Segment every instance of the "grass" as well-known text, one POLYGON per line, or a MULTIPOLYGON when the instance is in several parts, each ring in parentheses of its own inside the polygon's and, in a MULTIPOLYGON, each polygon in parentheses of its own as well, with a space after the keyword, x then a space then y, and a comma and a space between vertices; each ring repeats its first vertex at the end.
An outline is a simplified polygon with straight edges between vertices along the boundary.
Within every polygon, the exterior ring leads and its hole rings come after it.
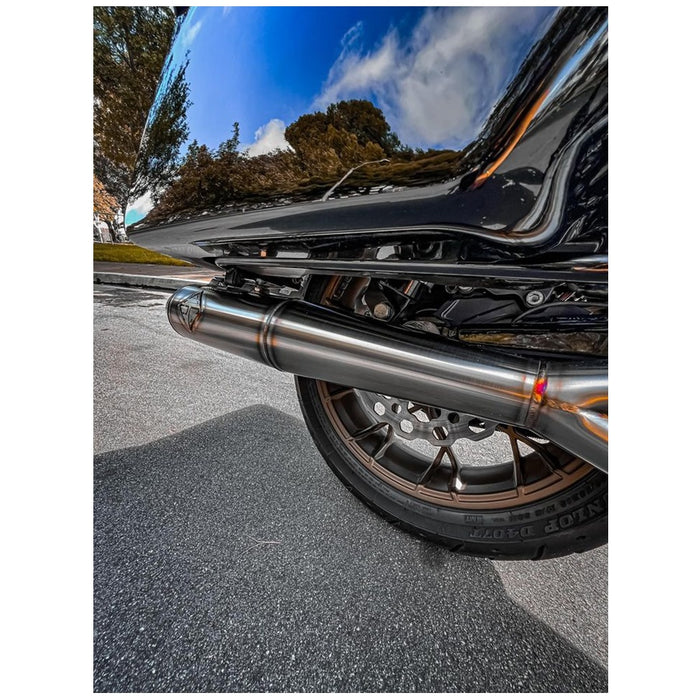
POLYGON ((94 250, 93 257, 94 261, 114 262, 125 263, 140 263, 170 265, 191 266, 191 264, 168 256, 157 253, 133 244, 94 243, 94 250))

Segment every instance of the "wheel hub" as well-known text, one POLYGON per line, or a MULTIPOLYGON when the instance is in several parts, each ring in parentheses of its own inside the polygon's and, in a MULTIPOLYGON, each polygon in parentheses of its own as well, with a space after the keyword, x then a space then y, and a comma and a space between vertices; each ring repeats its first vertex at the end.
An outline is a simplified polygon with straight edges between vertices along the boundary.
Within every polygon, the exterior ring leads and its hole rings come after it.
POLYGON ((478 441, 493 435, 498 423, 485 421, 469 414, 432 407, 401 399, 371 392, 357 390, 360 404, 368 417, 376 421, 381 420, 392 427, 396 435, 408 440, 423 439, 436 446, 450 446, 458 439, 465 438, 478 441))

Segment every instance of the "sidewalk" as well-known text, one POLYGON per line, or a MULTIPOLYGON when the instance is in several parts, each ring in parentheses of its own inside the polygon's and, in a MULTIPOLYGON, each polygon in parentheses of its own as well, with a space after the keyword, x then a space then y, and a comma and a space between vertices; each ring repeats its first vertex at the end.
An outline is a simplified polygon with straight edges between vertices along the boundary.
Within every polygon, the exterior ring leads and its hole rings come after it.
POLYGON ((127 286, 147 287, 170 290, 176 290, 190 283, 199 284, 207 284, 214 276, 223 275, 223 271, 219 272, 199 267, 190 267, 150 264, 116 263, 95 261, 93 279, 95 284, 111 284, 127 286))

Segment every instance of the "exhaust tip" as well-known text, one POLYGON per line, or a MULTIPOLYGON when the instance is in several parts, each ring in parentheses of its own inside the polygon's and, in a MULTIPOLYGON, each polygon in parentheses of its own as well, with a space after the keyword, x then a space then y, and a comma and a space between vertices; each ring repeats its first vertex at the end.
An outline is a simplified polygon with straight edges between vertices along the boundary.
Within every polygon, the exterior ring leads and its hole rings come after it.
POLYGON ((192 335, 196 330, 204 312, 204 288, 199 286, 191 285, 182 288, 175 292, 167 301, 166 310, 169 321, 174 330, 182 335, 192 335))

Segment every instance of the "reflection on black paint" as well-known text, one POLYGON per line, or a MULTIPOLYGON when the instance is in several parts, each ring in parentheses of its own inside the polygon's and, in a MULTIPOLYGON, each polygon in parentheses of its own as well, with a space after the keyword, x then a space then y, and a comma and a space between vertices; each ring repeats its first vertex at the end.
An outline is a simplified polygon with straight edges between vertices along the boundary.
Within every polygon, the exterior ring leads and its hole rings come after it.
MULTIPOLYGON (((239 154, 225 162, 217 149, 200 150, 200 163, 185 169, 163 190, 160 205, 129 234, 136 243, 194 262, 209 262, 206 249, 192 243, 212 240, 253 241, 278 236, 304 236, 398 229, 445 232, 464 241, 466 259, 477 261, 546 254, 585 255, 607 251, 607 12, 605 8, 562 8, 541 40, 534 41, 516 77, 505 87, 479 137, 461 151, 441 150, 422 152, 387 138, 391 125, 372 143, 365 132, 321 113, 297 120, 308 132, 300 153, 283 150, 250 159, 239 154), (334 192, 334 199, 322 203, 321 198, 351 167, 356 169, 334 192), (384 155, 390 162, 358 166, 367 158, 384 155), (315 167, 316 163, 335 163, 334 167, 315 167)), ((380 122, 386 117, 369 103, 365 116, 380 122)), ((362 113, 357 105, 346 102, 355 111, 362 113)))

